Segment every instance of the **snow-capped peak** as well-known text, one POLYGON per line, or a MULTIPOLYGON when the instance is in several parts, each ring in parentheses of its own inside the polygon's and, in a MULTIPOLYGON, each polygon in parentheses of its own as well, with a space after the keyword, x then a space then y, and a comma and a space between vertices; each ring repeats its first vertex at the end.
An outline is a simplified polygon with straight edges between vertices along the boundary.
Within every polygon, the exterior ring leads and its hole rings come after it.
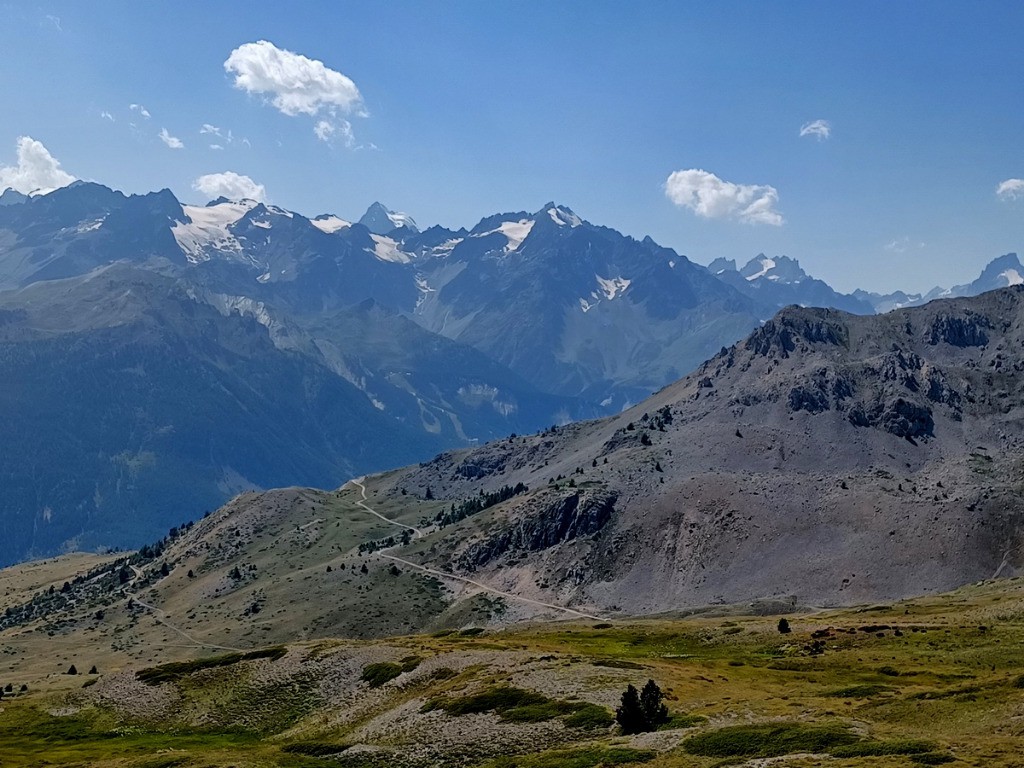
POLYGON ((228 229, 260 203, 250 199, 235 201, 220 198, 204 206, 181 206, 189 221, 185 222, 176 222, 172 228, 172 233, 187 259, 194 263, 208 259, 207 249, 225 252, 241 252, 241 246, 228 229))
POLYGON ((572 228, 578 227, 582 225, 582 219, 571 210, 561 206, 552 206, 547 208, 547 213, 555 224, 562 226, 568 226, 572 228))
POLYGON ((352 223, 331 214, 322 214, 311 220, 311 224, 327 234, 331 234, 350 227, 352 223))
POLYGON ((374 202, 367 210, 359 220, 358 223, 366 227, 371 233, 379 235, 386 235, 395 229, 403 227, 415 233, 419 232, 415 221, 408 213, 392 211, 379 202, 374 202))

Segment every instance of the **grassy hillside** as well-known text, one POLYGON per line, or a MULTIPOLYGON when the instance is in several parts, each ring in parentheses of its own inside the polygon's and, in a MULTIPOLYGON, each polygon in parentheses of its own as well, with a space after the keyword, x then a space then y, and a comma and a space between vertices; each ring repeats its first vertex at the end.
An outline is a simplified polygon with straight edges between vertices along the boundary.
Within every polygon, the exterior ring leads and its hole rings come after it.
MULTIPOLYGON (((1017 579, 979 584, 948 594, 887 605, 788 616, 792 632, 780 634, 776 617, 746 617, 735 607, 678 620, 541 623, 497 631, 434 632, 375 641, 312 640, 245 653, 212 650, 188 662, 180 649, 150 647, 146 658, 117 663, 111 656, 97 675, 38 674, 41 669, 17 656, 0 675, 0 681, 28 682, 28 692, 6 694, 0 705, 0 750, 4 766, 57 765, 155 766, 457 766, 573 768, 615 765, 707 768, 779 757, 786 766, 812 766, 1017 765, 1024 693, 1024 590, 1017 579), (624 737, 609 719, 626 684, 641 685, 651 677, 667 692, 672 720, 657 732, 624 737)), ((39 632, 25 649, 54 663, 61 651, 39 632)), ((82 673, 88 661, 82 649, 73 657, 82 673)), ((0 649, 7 653, 9 637, 0 634, 0 649)), ((88 631, 76 635, 83 650, 88 631)))

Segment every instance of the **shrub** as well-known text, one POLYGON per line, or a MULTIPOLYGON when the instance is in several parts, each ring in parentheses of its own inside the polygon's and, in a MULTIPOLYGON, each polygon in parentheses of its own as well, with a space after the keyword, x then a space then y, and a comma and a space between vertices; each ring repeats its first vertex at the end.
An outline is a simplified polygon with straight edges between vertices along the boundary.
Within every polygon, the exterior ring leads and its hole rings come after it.
POLYGON ((228 666, 241 662, 266 658, 275 661, 281 658, 288 652, 282 645, 248 652, 241 652, 183 662, 174 662, 141 670, 136 673, 136 678, 147 685, 155 686, 165 682, 171 682, 191 674, 207 669, 228 666))
POLYGON ((954 762, 956 758, 949 753, 933 752, 914 755, 910 756, 910 762, 921 765, 939 765, 954 762))
POLYGON ((777 627, 779 633, 783 634, 787 634, 791 632, 791 628, 789 623, 787 619, 784 617, 779 619, 777 627))
POLYGON ((651 750, 640 750, 623 747, 587 747, 568 750, 562 750, 532 755, 500 757, 488 764, 488 768, 608 768, 615 766, 649 762, 656 757, 657 753, 651 750))
POLYGON ((889 692, 894 690, 891 686, 872 684, 863 684, 839 689, 831 692, 825 695, 833 697, 846 698, 868 698, 883 693, 889 692))
POLYGON ((363 682, 367 682, 371 688, 377 688, 396 678, 402 674, 404 670, 401 664, 390 662, 381 662, 367 665, 363 670, 360 678, 363 682))
POLYGON ((330 742, 308 741, 284 744, 281 748, 283 752, 315 757, 335 755, 348 749, 348 745, 329 743, 330 742))
POLYGON ((864 757, 894 755, 911 755, 927 753, 936 750, 936 745, 931 742, 920 740, 893 740, 889 741, 865 741, 837 747, 829 751, 833 756, 839 758, 864 757))
POLYGON ((564 719, 565 726, 592 730, 608 728, 615 722, 615 718, 609 710, 604 707, 593 704, 584 704, 575 712, 564 719))
POLYGON ((683 749, 690 754, 713 757, 773 757, 800 752, 821 753, 836 747, 857 742, 856 736, 845 725, 809 725, 797 722, 785 722, 731 726, 695 735, 683 742, 683 749))

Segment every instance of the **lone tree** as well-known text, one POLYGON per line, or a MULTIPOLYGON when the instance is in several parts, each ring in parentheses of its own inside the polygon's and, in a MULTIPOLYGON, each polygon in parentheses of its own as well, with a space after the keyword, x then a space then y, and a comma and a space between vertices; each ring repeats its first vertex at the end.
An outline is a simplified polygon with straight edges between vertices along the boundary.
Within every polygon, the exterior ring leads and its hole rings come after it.
POLYGON ((622 694, 621 705, 616 712, 616 720, 625 734, 633 734, 655 730, 669 719, 667 706, 662 702, 664 695, 658 685, 652 680, 648 680, 640 693, 631 683, 622 694))
POLYGON ((787 634, 791 632, 791 628, 787 619, 783 617, 779 619, 778 626, 778 632, 782 634, 787 634))
POLYGON ((68 675, 77 675, 78 673, 76 667, 73 663, 69 668, 66 673, 68 675))

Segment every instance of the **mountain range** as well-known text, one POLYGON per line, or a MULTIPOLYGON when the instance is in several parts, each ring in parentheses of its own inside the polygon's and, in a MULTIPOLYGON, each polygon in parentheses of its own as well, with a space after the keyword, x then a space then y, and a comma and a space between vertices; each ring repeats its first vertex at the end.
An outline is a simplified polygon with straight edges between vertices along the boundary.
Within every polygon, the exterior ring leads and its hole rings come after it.
MULTIPOLYGON (((296 484, 332 487, 355 475, 425 459, 435 452, 621 411, 692 370, 790 304, 821 305, 863 314, 929 298, 838 293, 785 257, 758 256, 741 269, 722 259, 706 269, 670 249, 587 222, 565 206, 548 203, 536 211, 489 215, 471 229, 418 228, 413 219, 375 202, 356 223, 329 213, 311 218, 254 200, 215 200, 204 206, 182 205, 169 190, 130 197, 95 183, 78 182, 46 195, 27 197, 7 191, 0 198, 0 367, 12 383, 0 403, 12 435, 0 456, 0 472, 12 489, 0 503, 0 564, 69 549, 135 545, 223 501, 238 490, 296 484)), ((993 262, 976 282, 945 292, 959 297, 1019 281, 1024 269, 1012 253, 993 262)))

